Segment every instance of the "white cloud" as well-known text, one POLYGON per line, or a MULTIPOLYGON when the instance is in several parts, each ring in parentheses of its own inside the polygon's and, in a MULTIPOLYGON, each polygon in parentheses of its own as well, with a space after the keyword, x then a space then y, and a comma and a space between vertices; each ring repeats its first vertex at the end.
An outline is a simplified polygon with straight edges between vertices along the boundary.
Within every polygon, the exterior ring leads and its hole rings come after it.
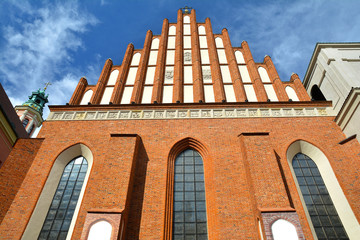
POLYGON ((41 8, 35 9, 27 2, 21 4, 14 1, 7 3, 13 8, 16 15, 10 22, 1 29, 5 42, 1 48, 0 63, 0 76, 10 98, 14 104, 19 104, 27 100, 27 96, 33 91, 44 86, 44 82, 51 81, 53 85, 48 88, 50 95, 49 99, 51 104, 64 104, 69 100, 81 75, 80 71, 72 66, 73 54, 80 49, 85 49, 81 36, 91 26, 97 24, 97 19, 93 16, 80 8, 79 3, 70 1, 64 3, 48 4, 44 4, 41 8))
POLYGON ((271 56, 281 77, 282 81, 288 81, 292 72, 298 73, 301 79, 304 75, 314 49, 317 42, 334 42, 359 41, 360 37, 360 17, 358 10, 360 5, 358 1, 338 1, 312 0, 310 1, 258 1, 254 3, 245 2, 234 4, 230 8, 222 11, 227 11, 226 15, 235 17, 231 18, 219 19, 223 25, 228 27, 233 46, 240 46, 242 40, 248 41, 254 57, 255 61, 262 62, 263 58, 266 54, 271 56))

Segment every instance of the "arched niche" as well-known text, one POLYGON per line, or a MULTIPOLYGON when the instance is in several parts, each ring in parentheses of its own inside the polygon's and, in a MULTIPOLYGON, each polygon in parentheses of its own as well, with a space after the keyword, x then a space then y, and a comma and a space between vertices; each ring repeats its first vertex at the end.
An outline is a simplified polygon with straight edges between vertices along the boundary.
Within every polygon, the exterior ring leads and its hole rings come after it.
POLYGON ((67 164, 77 156, 82 156, 87 159, 88 164, 88 168, 78 200, 72 219, 67 236, 67 240, 71 238, 82 200, 89 176, 93 163, 93 155, 90 149, 86 145, 79 143, 68 148, 61 152, 55 160, 49 175, 41 193, 31 217, 26 228, 22 237, 23 240, 30 239, 37 239, 39 235, 53 198, 61 177, 64 169, 67 164))
MULTIPOLYGON (((314 161, 317 166, 323 180, 344 227, 350 239, 357 239, 358 236, 360 236, 360 226, 356 218, 354 213, 351 208, 337 179, 328 159, 324 153, 317 147, 310 143, 303 140, 297 140, 290 145, 287 150, 287 160, 289 165, 299 193, 304 209, 307 209, 305 202, 302 196, 302 192, 296 179, 297 179, 294 171, 292 166, 292 162, 294 157, 297 153, 302 153, 306 155, 314 161)), ((308 211, 305 211, 309 224, 311 221, 308 211)), ((316 236, 315 231, 313 228, 312 223, 310 226, 314 236, 316 236)))
POLYGON ((237 63, 240 64, 245 64, 245 61, 243 55, 241 51, 235 51, 235 55, 237 63))
POLYGON ((158 49, 159 47, 159 38, 155 38, 152 40, 151 49, 158 49))
POLYGON ((199 26, 198 29, 199 34, 201 35, 205 35, 206 33, 205 27, 203 26, 199 26))
POLYGON ((267 72, 265 68, 261 67, 259 67, 258 70, 260 77, 263 83, 271 83, 271 81, 267 72))
POLYGON ((312 86, 310 95, 311 95, 312 100, 317 101, 326 101, 326 99, 322 92, 318 86, 318 84, 317 86, 316 84, 312 86))
POLYGON ((291 223, 283 219, 278 219, 273 223, 271 227, 273 238, 275 240, 297 240, 299 239, 295 226, 291 223))
POLYGON ((219 48, 224 48, 223 42, 222 38, 218 37, 215 38, 216 47, 219 48))
POLYGON ((290 100, 291 99, 293 101, 299 101, 299 99, 295 91, 292 87, 288 86, 285 88, 285 90, 290 100))
POLYGON ((131 62, 131 66, 138 66, 140 61, 141 55, 141 53, 137 52, 139 53, 136 53, 134 54, 131 62))
POLYGON ((119 70, 116 69, 112 71, 110 75, 109 80, 108 79, 107 85, 115 85, 117 78, 119 74, 119 70))
POLYGON ((83 97, 80 103, 80 105, 87 105, 90 101, 93 94, 93 90, 89 89, 91 90, 88 90, 85 92, 83 97))
POLYGON ((176 35, 176 26, 170 26, 169 29, 169 35, 176 35))
POLYGON ((91 226, 87 240, 110 240, 111 238, 112 231, 112 227, 110 223, 108 221, 102 220, 97 222, 91 226))
POLYGON ((188 16, 184 16, 183 22, 186 23, 190 23, 190 17, 188 16))

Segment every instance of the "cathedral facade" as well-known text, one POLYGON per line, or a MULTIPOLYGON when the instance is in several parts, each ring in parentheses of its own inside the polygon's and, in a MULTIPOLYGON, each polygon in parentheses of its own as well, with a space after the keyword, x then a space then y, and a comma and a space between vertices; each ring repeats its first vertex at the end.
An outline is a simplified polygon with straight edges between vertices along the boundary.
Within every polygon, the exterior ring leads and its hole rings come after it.
POLYGON ((245 41, 238 47, 232 46, 227 29, 218 34, 213 33, 209 17, 203 22, 197 22, 195 11, 178 10, 176 24, 164 19, 161 35, 155 35, 149 30, 146 34, 144 47, 137 50, 129 43, 121 66, 114 64, 111 59, 107 60, 96 85, 89 85, 84 77, 80 80, 68 104, 50 107, 50 114, 36 139, 19 139, 0 171, 0 233, 1 239, 253 239, 356 239, 360 234, 359 220, 360 216, 359 142, 353 138, 347 138, 335 122, 331 101, 311 101, 297 74, 293 74, 288 82, 281 82, 270 56, 266 56, 260 64, 254 61, 248 45, 245 41))

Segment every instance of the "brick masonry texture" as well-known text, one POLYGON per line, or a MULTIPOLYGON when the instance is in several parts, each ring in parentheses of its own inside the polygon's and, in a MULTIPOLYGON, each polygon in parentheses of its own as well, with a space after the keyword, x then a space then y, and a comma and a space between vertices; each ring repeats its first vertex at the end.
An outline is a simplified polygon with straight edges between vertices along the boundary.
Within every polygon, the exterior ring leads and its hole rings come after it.
POLYGON ((127 239, 162 239, 165 220, 165 204, 167 184, 167 170, 169 153, 176 142, 186 138, 192 138, 204 145, 208 153, 204 161, 205 181, 208 219, 208 231, 210 239, 258 239, 256 218, 261 208, 287 209, 291 207, 277 163, 274 150, 279 156, 294 205, 306 239, 313 239, 286 158, 287 147, 293 142, 300 139, 307 141, 320 148, 328 158, 342 188, 355 214, 359 219, 359 182, 357 178, 359 171, 358 164, 359 160, 359 143, 353 140, 343 145, 337 143, 346 138, 331 117, 304 118, 220 119, 155 120, 107 121, 45 122, 39 137, 45 138, 13 202, 0 227, 0 234, 3 239, 16 239, 21 237, 54 161, 63 150, 77 143, 82 143, 89 147, 94 156, 94 162, 72 238, 80 239, 87 212, 93 209, 119 209, 129 216, 126 225, 127 239), (141 137, 141 143, 133 137, 111 137, 110 134, 136 134, 141 137), (267 132, 270 134, 256 136, 238 135, 245 132, 267 132), (131 199, 132 195, 134 200, 126 208, 126 199, 131 199), (137 160, 138 166, 135 171, 131 166, 137 160))

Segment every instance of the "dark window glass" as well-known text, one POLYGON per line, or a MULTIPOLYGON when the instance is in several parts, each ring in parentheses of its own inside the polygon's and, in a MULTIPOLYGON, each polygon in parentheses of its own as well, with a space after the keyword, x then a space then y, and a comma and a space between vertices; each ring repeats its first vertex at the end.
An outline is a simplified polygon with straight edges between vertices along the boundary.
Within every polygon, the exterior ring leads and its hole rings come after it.
POLYGON ((305 202, 313 225, 316 233, 319 240, 324 239, 349 239, 342 224, 325 185, 318 169, 314 161, 304 154, 298 152, 293 159, 292 164, 296 176, 305 202))
POLYGON ((25 118, 22 123, 23 127, 26 128, 27 124, 29 123, 29 119, 25 118))
POLYGON ((173 231, 173 239, 182 239, 207 240, 207 227, 206 208, 203 164, 201 156, 195 151, 190 149, 188 149, 178 155, 175 162, 174 191, 174 200, 173 231))
POLYGON ((64 170, 51 204, 46 218, 38 239, 66 239, 70 224, 79 196, 81 188, 83 184, 84 178, 79 171, 81 168, 85 175, 88 165, 86 159, 81 156, 74 159, 68 163, 64 170), (78 186, 78 188, 74 188, 74 186, 78 186))

